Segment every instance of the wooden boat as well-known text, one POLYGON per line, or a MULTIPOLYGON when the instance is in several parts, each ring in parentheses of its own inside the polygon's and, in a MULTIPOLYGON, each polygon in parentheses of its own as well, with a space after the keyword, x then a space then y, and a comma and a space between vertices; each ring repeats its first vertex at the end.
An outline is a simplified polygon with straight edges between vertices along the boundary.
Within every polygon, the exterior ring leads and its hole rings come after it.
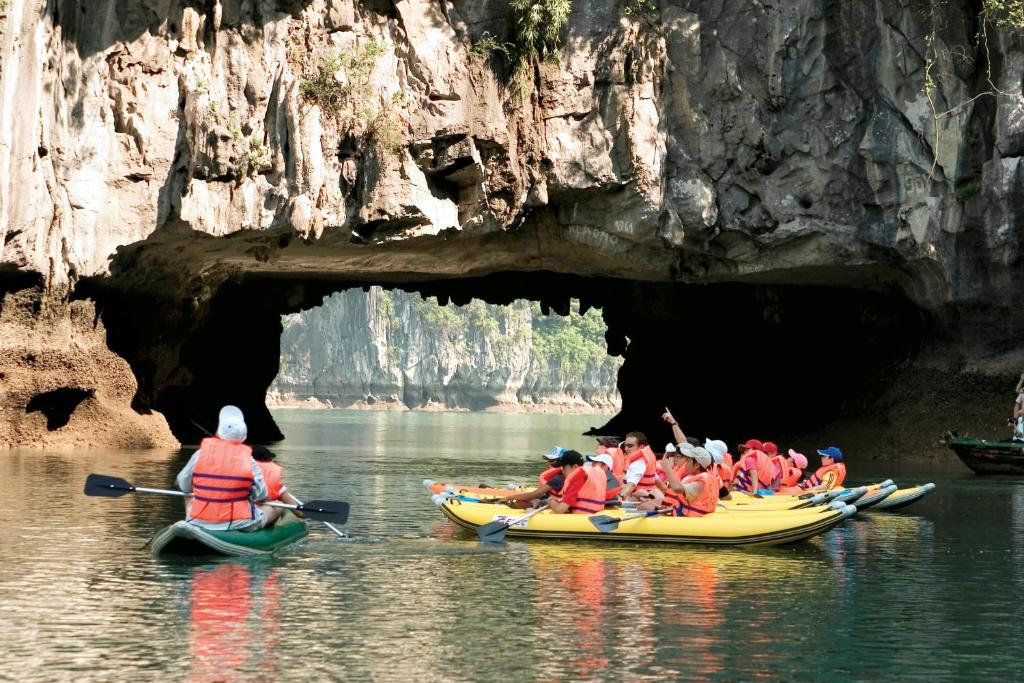
POLYGON ((967 467, 979 474, 1001 474, 1024 475, 1024 442, 988 440, 956 436, 951 433, 947 433, 947 444, 967 467))
POLYGON ((288 511, 271 527, 252 532, 208 530, 184 521, 179 521, 159 531, 152 541, 153 552, 157 555, 173 555, 195 557, 218 554, 236 556, 256 556, 267 555, 306 536, 308 532, 305 522, 288 511))

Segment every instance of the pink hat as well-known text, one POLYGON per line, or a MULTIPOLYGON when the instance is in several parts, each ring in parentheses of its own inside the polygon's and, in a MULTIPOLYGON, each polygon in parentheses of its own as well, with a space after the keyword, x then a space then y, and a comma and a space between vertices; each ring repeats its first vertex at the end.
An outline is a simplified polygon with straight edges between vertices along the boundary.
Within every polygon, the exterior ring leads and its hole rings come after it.
POLYGON ((774 442, 766 441, 763 444, 763 450, 766 454, 773 455, 777 455, 779 451, 778 450, 778 446, 774 442))
POLYGON ((793 460, 796 467, 802 470, 807 468, 808 461, 805 455, 797 452, 791 448, 788 450, 788 454, 793 460))

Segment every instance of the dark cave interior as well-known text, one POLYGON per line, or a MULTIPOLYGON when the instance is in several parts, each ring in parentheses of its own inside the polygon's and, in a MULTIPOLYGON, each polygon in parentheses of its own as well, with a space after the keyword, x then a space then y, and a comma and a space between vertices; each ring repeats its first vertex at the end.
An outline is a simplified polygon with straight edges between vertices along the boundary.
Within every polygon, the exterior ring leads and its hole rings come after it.
POLYGON ((134 407, 162 411, 175 435, 185 443, 195 443, 214 426, 221 405, 236 404, 246 413, 252 442, 271 442, 283 438, 263 399, 278 370, 281 315, 317 306, 325 296, 350 287, 397 287, 461 305, 475 298, 503 305, 520 298, 539 301, 543 311, 564 315, 575 297, 583 308, 601 307, 607 327, 608 352, 626 357, 618 380, 623 410, 595 432, 619 435, 632 430, 644 431, 657 447, 671 437, 659 414, 666 405, 693 435, 735 440, 763 433, 783 437, 816 429, 845 413, 867 410, 893 380, 895 373, 917 355, 930 323, 927 314, 895 290, 888 292, 836 287, 736 283, 692 285, 589 278, 545 272, 501 272, 477 278, 415 282, 355 282, 326 278, 246 275, 225 283, 199 311, 191 300, 154 302, 152 293, 127 293, 106 288, 89 292, 101 308, 110 347, 130 362, 140 383, 134 407))

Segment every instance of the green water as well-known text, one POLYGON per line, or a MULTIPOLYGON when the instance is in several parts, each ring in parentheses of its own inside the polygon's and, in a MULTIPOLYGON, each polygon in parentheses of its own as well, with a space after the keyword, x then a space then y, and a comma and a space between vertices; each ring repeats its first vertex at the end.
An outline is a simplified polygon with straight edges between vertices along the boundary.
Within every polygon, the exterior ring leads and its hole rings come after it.
POLYGON ((276 414, 289 440, 277 449, 290 487, 301 497, 351 501, 348 541, 314 527, 308 540, 271 559, 186 563, 155 560, 143 546, 157 529, 179 518, 180 500, 136 494, 113 500, 86 497, 80 492, 88 472, 120 475, 139 485, 169 487, 184 455, 174 452, 57 453, 28 451, 0 453, 5 506, 0 513, 0 623, 4 625, 0 676, 15 680, 544 680, 767 680, 1020 679, 1019 646, 1024 630, 1016 613, 1024 595, 1024 480, 976 477, 953 461, 947 471, 882 470, 847 458, 854 480, 893 477, 902 485, 935 480, 939 489, 902 513, 859 515, 823 536, 794 545, 759 550, 509 541, 504 547, 485 547, 443 519, 420 484, 424 478, 471 483, 530 480, 542 465, 536 454, 555 444, 586 449, 591 441, 577 435, 600 417, 279 410, 276 414))

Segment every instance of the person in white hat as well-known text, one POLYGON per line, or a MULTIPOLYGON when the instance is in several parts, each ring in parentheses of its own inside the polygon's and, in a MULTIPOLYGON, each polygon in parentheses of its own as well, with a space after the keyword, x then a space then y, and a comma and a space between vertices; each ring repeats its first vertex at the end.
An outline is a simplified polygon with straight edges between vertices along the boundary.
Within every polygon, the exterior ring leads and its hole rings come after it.
POLYGON ((600 454, 588 455, 586 458, 588 467, 594 467, 602 469, 606 475, 606 501, 615 500, 621 488, 621 484, 616 478, 613 471, 614 464, 612 456, 607 453, 598 453, 600 454))
POLYGON ((667 480, 662 484, 665 495, 665 503, 672 507, 672 515, 692 517, 702 516, 715 511, 719 498, 719 481, 716 475, 708 471, 713 463, 713 455, 705 448, 682 442, 676 448, 680 457, 666 452, 664 469, 667 480))
POLYGON ((186 522, 212 530, 254 531, 269 525, 281 514, 280 509, 256 505, 256 501, 267 500, 268 489, 261 471, 252 456, 252 449, 243 443, 247 436, 247 427, 241 410, 234 406, 227 405, 220 410, 216 434, 201 441, 200 446, 176 477, 179 490, 191 495, 186 497, 186 522))

